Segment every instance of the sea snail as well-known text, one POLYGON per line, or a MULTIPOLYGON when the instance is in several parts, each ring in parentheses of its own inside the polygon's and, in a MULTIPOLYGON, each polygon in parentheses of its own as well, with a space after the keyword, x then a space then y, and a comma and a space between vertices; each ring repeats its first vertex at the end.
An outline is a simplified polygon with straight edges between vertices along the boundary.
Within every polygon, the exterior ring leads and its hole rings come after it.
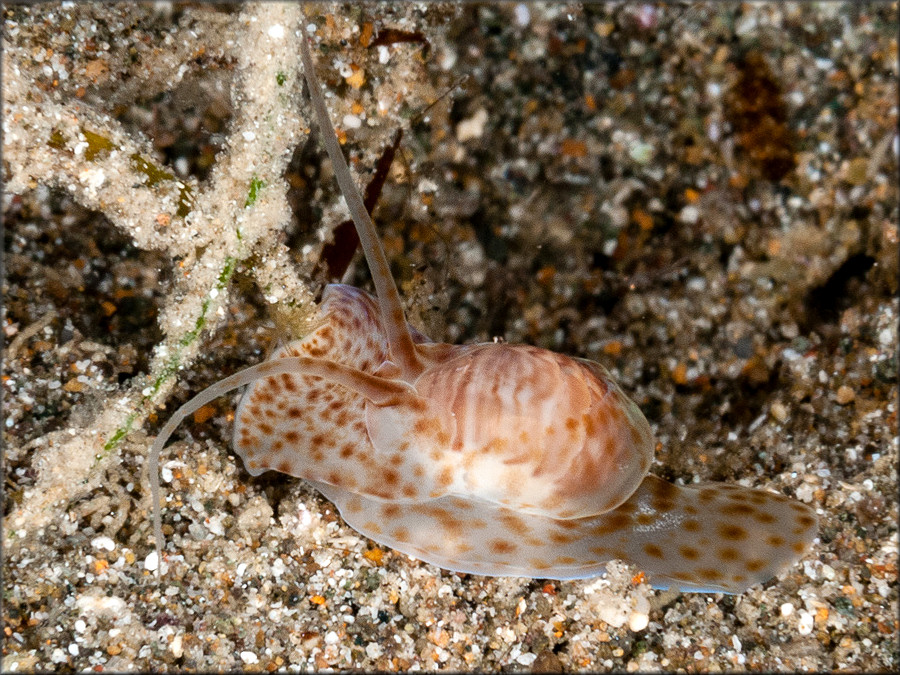
POLYGON ((607 561, 622 558, 642 570, 655 588, 737 593, 768 579, 803 555, 815 536, 817 519, 810 507, 778 494, 726 484, 677 486, 647 473, 655 444, 648 421, 600 364, 530 346, 501 343, 454 345, 433 342, 407 324, 384 252, 344 159, 326 109, 304 32, 301 55, 311 100, 335 174, 358 231, 378 296, 349 286, 332 284, 324 290, 320 326, 302 339, 286 345, 266 361, 224 379, 194 397, 173 415, 152 445, 150 463, 157 551, 162 548, 157 457, 179 421, 215 398, 247 384, 235 419, 234 446, 251 475, 272 469, 307 480, 338 508, 346 523, 372 540, 443 568, 466 573, 560 579, 586 578, 602 574, 607 561))

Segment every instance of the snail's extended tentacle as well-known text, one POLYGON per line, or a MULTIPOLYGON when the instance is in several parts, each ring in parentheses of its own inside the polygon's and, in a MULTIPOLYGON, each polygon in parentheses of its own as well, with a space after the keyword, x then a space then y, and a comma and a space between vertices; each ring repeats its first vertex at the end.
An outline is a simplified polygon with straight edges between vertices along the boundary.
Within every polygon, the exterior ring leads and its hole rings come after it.
POLYGON ((385 329, 392 357, 400 368, 404 381, 413 382, 425 368, 419 357, 405 319, 398 291, 372 221, 364 205, 362 197, 354 182, 342 153, 325 105, 324 98, 313 66, 305 29, 301 23, 301 52, 305 77, 326 150, 331 160, 336 179, 347 204, 358 233, 376 290, 385 329))

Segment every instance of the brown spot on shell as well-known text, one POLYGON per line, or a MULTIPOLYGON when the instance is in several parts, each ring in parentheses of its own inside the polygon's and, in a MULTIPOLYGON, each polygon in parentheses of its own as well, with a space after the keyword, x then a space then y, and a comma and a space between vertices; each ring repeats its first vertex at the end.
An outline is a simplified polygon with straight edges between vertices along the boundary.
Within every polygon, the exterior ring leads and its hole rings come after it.
POLYGON ((277 469, 280 472, 284 473, 289 474, 291 469, 291 465, 289 461, 285 460, 278 464, 277 469))
POLYGON ((699 491, 698 495, 698 499, 702 502, 708 502, 714 500, 719 493, 719 490, 716 488, 704 488, 699 491))
POLYGON ((747 536, 747 531, 743 528, 736 525, 723 523, 719 525, 718 530, 719 535, 724 539, 730 541, 736 541, 745 539, 747 536))
MULTIPOLYGON (((611 461, 618 453, 619 444, 617 436, 609 435, 606 439, 604 445, 603 456, 605 461, 611 461)), ((547 435, 551 435, 549 432, 547 435)))
POLYGON ((718 549, 718 556, 720 560, 728 562, 738 560, 740 557, 740 553, 735 548, 729 547, 718 549))
POLYGON ((505 528, 517 535, 523 535, 530 530, 526 523, 519 517, 511 513, 502 513, 498 518, 505 528))
POLYGON ((554 560, 554 564, 563 565, 572 565, 577 562, 575 558, 568 556, 557 556, 554 560))
POLYGON ((745 562, 746 569, 751 572, 757 572, 765 568, 766 564, 766 560, 756 559, 751 559, 745 562))
POLYGON ((296 407, 292 407, 287 410, 287 415, 292 418, 298 418, 302 416, 302 410, 296 407))
POLYGON ((453 480, 453 471, 451 466, 445 466, 438 475, 437 480, 440 486, 445 488, 452 484, 453 480))
POLYGON ((464 522, 455 517, 444 509, 440 509, 443 513, 440 515, 433 515, 434 519, 437 520, 438 524, 452 536, 459 537, 463 535, 465 531, 464 526, 464 522))
POLYGON ((629 432, 631 440, 633 446, 640 447, 643 443, 643 437, 641 433, 634 427, 632 427, 629 432))
POLYGON ((714 581, 722 578, 722 574, 720 571, 713 568, 701 568, 697 570, 697 574, 703 579, 709 581, 714 581))
POLYGON ((746 516, 755 512, 756 510, 753 506, 743 503, 737 503, 735 504, 730 504, 726 505, 721 508, 721 513, 730 516, 746 516))
POLYGON ((776 535, 770 535, 767 539, 767 543, 771 546, 776 547, 780 547, 785 544, 785 540, 782 536, 776 535))
POLYGON ((621 530, 627 527, 631 524, 632 520, 631 516, 627 514, 618 512, 614 512, 606 516, 604 524, 598 526, 592 529, 592 534, 596 536, 601 536, 613 533, 621 530))
POLYGON ((413 424, 413 431, 418 434, 422 434, 435 435, 443 429, 439 418, 432 417, 421 417, 413 424))
POLYGON ((633 514, 637 509, 638 507, 635 501, 626 501, 614 509, 618 512, 629 514, 633 514))
POLYGON ((385 519, 391 519, 395 518, 399 515, 400 511, 400 507, 395 504, 386 504, 382 506, 382 514, 385 519))
POLYGON ((321 357, 327 352, 326 348, 317 344, 312 344, 306 350, 309 356, 314 357, 321 357))
POLYGON ((763 524, 771 524, 777 521, 775 516, 770 513, 766 512, 758 512, 753 514, 753 518, 757 521, 763 524))
POLYGON ((592 416, 588 414, 584 414, 582 417, 582 422, 587 436, 592 437, 597 433, 597 427, 595 421, 592 416))
POLYGON ((696 560, 700 556, 699 552, 695 549, 691 547, 687 546, 681 546, 678 550, 682 557, 689 560, 696 560))
POLYGON ((537 538, 529 534, 524 536, 520 538, 520 544, 524 544, 525 546, 530 547, 534 549, 541 549, 547 544, 546 540, 537 538))
POLYGON ((555 543, 560 545, 571 543, 577 540, 578 537, 570 534, 566 534, 561 532, 552 532, 550 535, 550 540, 555 543))
POLYGON ((393 537, 399 541, 404 542, 408 542, 410 539, 409 531, 405 528, 401 527, 393 531, 393 537))
MULTIPOLYGON (((368 521, 363 527, 365 531, 374 533, 375 534, 382 534, 382 528, 376 523, 372 521, 368 521)), ((397 539, 405 540, 398 536, 397 539)), ((396 531, 400 533, 400 530, 396 531)))
POLYGON ((677 498, 678 488, 673 484, 663 480, 656 480, 651 484, 653 496, 663 499, 671 500, 677 498))
POLYGON ((557 526, 563 529, 576 529, 580 527, 581 523, 577 520, 557 520, 555 523, 557 526))
POLYGON ((808 528, 812 526, 815 522, 814 518, 806 514, 797 516, 796 521, 798 524, 804 528, 808 528))
POLYGON ((517 548, 515 544, 507 540, 501 539, 495 539, 489 542, 489 547, 492 552, 496 554, 510 554, 516 551, 517 548))
POLYGON ((475 507, 466 500, 458 497, 454 497, 451 502, 451 505, 458 510, 471 510, 475 507))
POLYGON ((354 447, 352 443, 348 442, 341 448, 339 452, 339 456, 343 459, 348 459, 352 457, 354 453, 354 447))
POLYGON ((662 549, 656 544, 649 543, 645 544, 643 548, 645 553, 649 556, 654 558, 661 559, 664 557, 664 553, 662 549))
POLYGON ((678 491, 676 486, 666 481, 659 480, 652 483, 652 488, 653 494, 651 500, 651 507, 662 513, 666 513, 674 509, 678 491))

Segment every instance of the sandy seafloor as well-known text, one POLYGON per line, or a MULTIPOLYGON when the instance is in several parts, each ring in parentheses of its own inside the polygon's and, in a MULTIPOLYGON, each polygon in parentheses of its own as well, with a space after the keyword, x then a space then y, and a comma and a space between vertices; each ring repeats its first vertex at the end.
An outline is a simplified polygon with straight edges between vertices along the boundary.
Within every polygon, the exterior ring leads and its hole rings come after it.
MULTIPOLYGON (((3 671, 268 670, 292 669, 582 671, 628 670, 892 671, 898 667, 897 580, 897 3, 843 3, 672 5, 625 4, 578 7, 527 5, 316 8, 319 17, 334 11, 348 55, 372 83, 404 77, 445 97, 426 112, 409 110, 411 121, 375 215, 413 321, 437 340, 526 342, 603 362, 644 411, 660 441, 652 472, 675 482, 720 481, 771 488, 815 506, 821 523, 811 552, 777 578, 736 596, 652 591, 634 569, 614 564, 609 578, 560 582, 453 574, 376 546, 344 525, 330 504, 300 480, 271 474, 252 479, 229 448, 234 397, 219 400, 208 419, 185 423, 163 457, 168 571, 160 585, 143 567, 151 549, 145 459, 151 437, 175 406, 220 377, 264 358, 284 332, 249 276, 237 270, 228 312, 156 421, 128 437, 99 488, 60 509, 52 524, 3 550, 3 671), (425 39, 379 50, 358 46, 366 21, 425 39)), ((5 234, 3 405, 4 491, 7 512, 34 486, 33 448, 86 423, 119 388, 145 377, 149 352, 161 337, 154 318, 167 303, 178 263, 134 246, 129 236, 55 189, 4 195, 5 234)), ((216 12, 214 7, 133 10, 128 27, 70 4, 5 8, 6 28, 28 26, 4 46, 15 58, 34 58, 48 46, 78 62, 77 30, 59 31, 62 20, 93 21, 94 39, 155 41, 187 11, 216 12)), ((162 160, 202 176, 230 117, 228 96, 202 98, 180 108, 163 94, 113 111, 128 127, 152 137, 162 160)), ((293 180, 297 219, 284 239, 298 253, 315 238, 314 216, 336 193, 313 142, 298 152, 293 180)), ((370 168, 395 127, 376 116, 371 89, 342 85, 340 96, 357 101, 378 124, 347 129, 347 146, 370 168)), ((179 94, 229 76, 227 64, 210 63, 190 76, 179 94)), ((354 283, 368 283, 359 263, 354 283)), ((326 87, 342 78, 323 72, 326 87)))

